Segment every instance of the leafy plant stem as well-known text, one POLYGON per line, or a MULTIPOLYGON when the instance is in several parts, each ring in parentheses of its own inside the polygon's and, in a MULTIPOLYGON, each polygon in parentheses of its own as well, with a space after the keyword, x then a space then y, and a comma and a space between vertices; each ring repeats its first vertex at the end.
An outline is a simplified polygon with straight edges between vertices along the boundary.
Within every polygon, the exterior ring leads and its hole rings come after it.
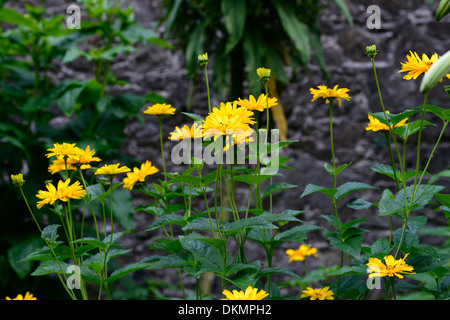
POLYGON ((209 112, 213 111, 211 109, 210 94, 209 83, 207 71, 207 66, 205 65, 203 69, 204 69, 205 79, 207 92, 208 104, 208 108, 209 112))

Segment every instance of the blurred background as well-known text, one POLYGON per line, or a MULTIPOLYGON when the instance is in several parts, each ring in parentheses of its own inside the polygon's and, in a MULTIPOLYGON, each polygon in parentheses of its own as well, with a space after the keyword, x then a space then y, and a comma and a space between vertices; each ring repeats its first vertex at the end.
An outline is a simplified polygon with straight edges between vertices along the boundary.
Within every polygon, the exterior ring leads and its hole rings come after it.
MULTIPOLYGON (((400 1, 305 0, 299 1, 134 0, 28 1, 1 0, 0 73, 0 298, 30 291, 42 299, 65 299, 65 294, 56 279, 31 275, 36 266, 34 262, 16 263, 42 245, 34 223, 18 192, 10 183, 10 174, 22 172, 27 181, 23 189, 34 209, 37 191, 45 187, 44 181, 56 178, 47 171, 46 149, 56 142, 76 142, 82 146, 90 145, 103 161, 120 161, 131 167, 148 160, 161 169, 158 122, 143 116, 142 110, 153 103, 166 102, 178 109, 176 115, 164 121, 164 132, 168 135, 174 128, 192 122, 180 111, 206 115, 208 108, 204 75, 197 65, 197 55, 207 52, 211 61, 208 67, 213 105, 261 93, 256 71, 261 65, 272 69, 273 75, 269 84, 269 94, 278 98, 280 104, 271 110, 271 126, 280 129, 282 139, 298 140, 283 150, 283 155, 292 158, 287 164, 294 171, 284 170, 279 180, 299 186, 274 196, 274 211, 289 209, 306 211, 301 218, 305 223, 327 226, 321 215, 330 213, 331 207, 320 194, 299 199, 307 183, 326 185, 330 180, 322 164, 331 161, 329 146, 329 108, 320 101, 311 102, 309 88, 324 85, 349 88, 352 99, 335 109, 334 118, 336 159, 338 164, 353 162, 340 176, 338 183, 361 181, 381 188, 390 187, 390 181, 368 169, 373 164, 386 162, 388 155, 384 137, 365 131, 368 113, 381 111, 371 62, 365 54, 366 46, 375 44, 380 51, 376 58, 377 71, 386 108, 392 113, 422 105, 424 96, 419 92, 420 80, 405 81, 398 72, 410 51, 442 55, 450 49, 450 15, 437 22, 434 16, 439 1, 428 0, 400 1), (69 6, 75 4, 80 11, 68 11, 69 6), (367 11, 374 4, 380 11, 367 11)), ((153 254, 149 246, 155 235, 145 230, 153 220, 151 215, 133 209, 149 200, 139 194, 124 192, 118 196, 124 207, 118 221, 119 227, 135 232, 122 243, 132 250, 128 262, 153 254)), ((161 274, 140 272, 123 280, 115 298, 146 299, 162 294, 176 295, 171 271, 163 270, 161 274)), ((378 238, 387 236, 388 220, 378 216, 374 208, 356 211, 342 204, 342 220, 361 215, 373 231, 364 241, 371 243, 378 238)), ((311 235, 310 244, 318 249, 319 258, 310 261, 309 269, 338 264, 338 257, 319 233, 311 235)), ((450 152, 450 138, 447 130, 432 163, 433 174, 444 172, 441 180, 447 187, 450 152)), ((429 103, 447 108, 450 100, 440 85, 430 93, 429 103)), ((423 154, 430 154, 440 129, 429 126, 424 137, 423 154)), ((300 264, 289 265, 282 246, 273 260, 297 272, 303 272, 300 264)), ((429 226, 447 225, 447 221, 441 212, 429 212, 429 226)), ((436 236, 424 236, 426 243, 442 246, 446 238, 436 236)), ((44 225, 53 219, 47 211, 34 211, 44 225)), ((360 193, 367 201, 378 202, 379 193, 360 193)), ((168 171, 180 171, 184 168, 168 162, 168 171)), ((247 199, 248 191, 243 188, 238 201, 247 199)), ((170 150, 174 143, 165 139, 165 149, 170 150)), ((412 153, 407 166, 416 165, 412 153)), ((254 250, 255 260, 262 253, 254 250)), ((216 289, 213 281, 209 290, 216 289)), ((408 144, 414 145, 415 137, 408 144)))

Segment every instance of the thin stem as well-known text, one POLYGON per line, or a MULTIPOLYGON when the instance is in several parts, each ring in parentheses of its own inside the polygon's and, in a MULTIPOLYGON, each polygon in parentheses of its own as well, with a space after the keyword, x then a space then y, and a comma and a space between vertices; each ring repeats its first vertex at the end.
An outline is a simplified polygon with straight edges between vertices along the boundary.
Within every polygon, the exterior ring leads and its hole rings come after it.
POLYGON ((165 161, 164 154, 163 140, 162 131, 162 118, 160 115, 159 120, 160 139, 161 153, 161 154, 163 166, 164 177, 164 181, 167 182, 166 171, 165 161))
POLYGON ((207 67, 205 65, 204 70, 205 78, 207 91, 208 103, 208 109, 210 113, 211 111, 211 107, 210 96, 209 83, 207 71, 207 67))

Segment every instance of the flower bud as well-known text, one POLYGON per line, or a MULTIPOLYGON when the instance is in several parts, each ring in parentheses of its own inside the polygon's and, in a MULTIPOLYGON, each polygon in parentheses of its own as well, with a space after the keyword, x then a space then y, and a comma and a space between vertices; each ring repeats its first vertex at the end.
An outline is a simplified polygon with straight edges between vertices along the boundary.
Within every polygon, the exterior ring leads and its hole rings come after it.
POLYGON ((374 58, 379 51, 379 50, 376 49, 376 45, 371 45, 366 47, 366 53, 371 59, 375 59, 374 58))
POLYGON ((25 181, 24 179, 23 181, 23 174, 19 173, 20 174, 12 175, 11 174, 11 179, 13 183, 16 187, 22 187, 25 181))
POLYGON ((257 69, 257 73, 260 78, 261 81, 263 82, 267 82, 270 78, 271 74, 271 70, 267 68, 262 67, 257 69))
POLYGON ((430 90, 447 75, 449 74, 450 70, 450 51, 445 54, 434 63, 426 73, 422 80, 420 87, 420 92, 425 93, 430 90))
POLYGON ((203 53, 205 54, 200 54, 198 57, 198 63, 199 63, 202 68, 203 66, 203 68, 207 66, 209 62, 208 55, 207 53, 203 53))
POLYGON ((441 0, 435 14, 435 20, 438 21, 439 21, 450 12, 450 0, 441 0))

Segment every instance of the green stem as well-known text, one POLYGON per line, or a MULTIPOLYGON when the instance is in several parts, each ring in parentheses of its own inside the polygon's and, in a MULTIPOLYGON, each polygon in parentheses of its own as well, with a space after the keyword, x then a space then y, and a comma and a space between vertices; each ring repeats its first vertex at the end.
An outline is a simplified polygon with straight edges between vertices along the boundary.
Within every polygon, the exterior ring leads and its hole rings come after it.
POLYGON ((163 166, 164 177, 164 181, 167 182, 166 171, 165 159, 164 154, 163 138, 162 133, 162 116, 160 116, 159 119, 160 143, 161 150, 161 154, 163 166))
POLYGON ((210 113, 212 111, 211 108, 210 96, 209 83, 207 71, 207 67, 205 65, 204 70, 205 78, 207 91, 208 103, 208 109, 210 113))

